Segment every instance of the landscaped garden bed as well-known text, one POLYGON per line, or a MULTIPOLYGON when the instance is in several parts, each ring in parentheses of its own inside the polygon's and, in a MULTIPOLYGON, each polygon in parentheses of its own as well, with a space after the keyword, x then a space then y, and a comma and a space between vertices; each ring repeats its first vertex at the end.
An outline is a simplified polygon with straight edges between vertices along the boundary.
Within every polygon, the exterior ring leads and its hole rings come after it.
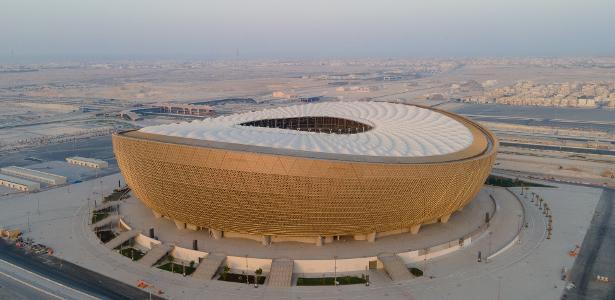
POLYGON ((195 267, 188 265, 183 265, 172 262, 167 262, 157 267, 160 269, 168 271, 175 273, 186 275, 189 275, 193 273, 196 269, 195 267))
POLYGON ((518 178, 513 179, 500 176, 493 175, 489 175, 485 183, 485 184, 494 186, 505 187, 553 187, 551 186, 545 185, 524 181, 517 179, 518 178))
MULTIPOLYGON (((247 283, 252 284, 254 284, 256 276, 254 275, 250 275, 231 273, 222 273, 218 279, 218 280, 232 282, 242 283, 246 283, 246 276, 247 278, 247 283)), ((258 276, 258 284, 264 284, 266 277, 264 276, 258 276)))
POLYGON ((144 252, 134 248, 124 248, 120 250, 120 252, 121 254, 133 260, 134 261, 141 259, 145 254, 144 252))
POLYGON ((97 211, 96 210, 92 212, 92 224, 97 223, 97 222, 102 220, 109 216, 109 212, 105 210, 97 211))
POLYGON ((339 277, 330 277, 310 278, 300 277, 297 281, 297 286, 313 286, 330 285, 334 285, 334 282, 337 281, 338 285, 364 284, 368 281, 364 276, 360 277, 352 276, 341 276, 339 277))
POLYGON ((103 230, 105 231, 100 231, 96 232, 97 237, 104 243, 106 243, 117 236, 113 231, 109 230, 103 230))
POLYGON ((110 194, 104 197, 104 198, 103 202, 107 202, 121 200, 127 198, 128 198, 128 192, 131 190, 127 188, 123 188, 125 189, 119 189, 121 190, 116 189, 110 194))
POLYGON ((413 267, 412 267, 410 268, 409 269, 410 273, 416 277, 424 276, 423 275, 423 271, 417 268, 413 267))

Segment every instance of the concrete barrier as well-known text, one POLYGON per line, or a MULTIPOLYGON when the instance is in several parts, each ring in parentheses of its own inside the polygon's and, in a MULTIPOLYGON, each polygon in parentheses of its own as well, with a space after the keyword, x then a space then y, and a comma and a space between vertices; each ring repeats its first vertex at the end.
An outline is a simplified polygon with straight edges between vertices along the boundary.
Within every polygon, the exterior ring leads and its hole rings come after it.
POLYGON ((231 269, 239 271, 243 271, 248 274, 252 274, 256 269, 261 268, 264 273, 268 273, 271 267, 272 259, 267 259, 253 258, 242 256, 244 257, 236 256, 227 256, 226 261, 226 265, 228 265, 231 269))
POLYGON ((134 239, 135 244, 142 247, 146 249, 150 249, 151 250, 154 245, 160 245, 161 243, 160 241, 150 238, 142 234, 138 234, 134 239))
POLYGON ((208 253, 196 250, 189 249, 176 246, 171 250, 170 255, 175 259, 188 262, 193 261, 196 263, 199 263, 200 259, 206 257, 208 253))
POLYGON ((335 259, 319 260, 294 260, 293 273, 317 273, 352 272, 365 271, 368 267, 370 261, 377 261, 377 256, 366 257, 347 259, 341 259, 333 260, 335 259))

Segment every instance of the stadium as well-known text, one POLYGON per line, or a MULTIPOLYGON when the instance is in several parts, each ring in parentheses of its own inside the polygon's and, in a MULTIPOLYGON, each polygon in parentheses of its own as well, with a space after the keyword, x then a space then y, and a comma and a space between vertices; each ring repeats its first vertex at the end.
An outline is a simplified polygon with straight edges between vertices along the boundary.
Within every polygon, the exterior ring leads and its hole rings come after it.
POLYGON ((355 239, 373 241, 378 237, 405 232, 417 233, 422 225, 447 221, 453 213, 460 210, 477 196, 493 165, 498 144, 491 132, 464 117, 429 107, 385 102, 323 102, 291 106, 180 123, 154 126, 118 133, 113 136, 113 148, 122 173, 135 195, 158 216, 172 219, 178 227, 196 230, 207 230, 215 237, 243 237, 268 242, 277 241, 328 242, 339 236, 351 236, 355 239))

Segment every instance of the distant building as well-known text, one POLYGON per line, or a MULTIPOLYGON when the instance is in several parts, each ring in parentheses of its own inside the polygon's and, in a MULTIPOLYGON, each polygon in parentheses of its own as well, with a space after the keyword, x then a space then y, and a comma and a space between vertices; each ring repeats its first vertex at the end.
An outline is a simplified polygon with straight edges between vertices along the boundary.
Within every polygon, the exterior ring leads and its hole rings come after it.
POLYGON ((39 183, 7 175, 0 174, 0 185, 2 185, 14 189, 21 191, 35 191, 40 190, 40 185, 39 183))
POLYGON ((202 104, 191 104, 169 103, 162 103, 153 106, 159 108, 161 113, 176 114, 182 115, 201 116, 205 116, 209 115, 216 110, 211 106, 202 104))
POLYGON ((97 159, 81 157, 76 156, 74 157, 70 157, 66 158, 66 161, 71 164, 92 168, 101 169, 106 168, 108 167, 108 163, 106 161, 97 159))
POLYGON ((293 99, 297 98, 297 95, 292 93, 288 93, 281 91, 275 91, 272 93, 272 97, 274 98, 283 99, 293 99))
POLYGON ((133 111, 129 110, 125 110, 120 113, 120 116, 125 119, 127 119, 133 121, 142 120, 143 118, 139 115, 133 111))
POLYGON ((308 103, 313 102, 317 102, 321 100, 323 98, 320 96, 313 96, 311 97, 300 97, 297 99, 301 102, 305 102, 308 103))
POLYGON ((0 172, 8 175, 20 177, 40 182, 46 183, 52 185, 56 185, 65 184, 67 180, 67 177, 58 175, 39 171, 20 167, 14 166, 2 168, 1 167, 0 172))

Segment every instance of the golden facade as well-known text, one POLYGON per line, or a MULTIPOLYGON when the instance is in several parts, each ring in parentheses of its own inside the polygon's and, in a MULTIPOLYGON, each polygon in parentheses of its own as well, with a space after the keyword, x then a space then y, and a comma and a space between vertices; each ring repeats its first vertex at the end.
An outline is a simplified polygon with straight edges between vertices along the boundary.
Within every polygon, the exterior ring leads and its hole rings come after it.
POLYGON ((409 229, 414 226, 433 222, 462 208, 477 195, 493 165, 498 144, 491 133, 477 124, 459 116, 442 112, 466 125, 474 134, 474 145, 461 152, 435 158, 430 162, 424 158, 395 163, 379 163, 308 157, 299 155, 278 154, 225 148, 215 143, 130 131, 113 135, 113 146, 121 172, 137 197, 151 209, 172 219, 205 228, 241 233, 280 236, 326 236, 362 234, 409 229))

